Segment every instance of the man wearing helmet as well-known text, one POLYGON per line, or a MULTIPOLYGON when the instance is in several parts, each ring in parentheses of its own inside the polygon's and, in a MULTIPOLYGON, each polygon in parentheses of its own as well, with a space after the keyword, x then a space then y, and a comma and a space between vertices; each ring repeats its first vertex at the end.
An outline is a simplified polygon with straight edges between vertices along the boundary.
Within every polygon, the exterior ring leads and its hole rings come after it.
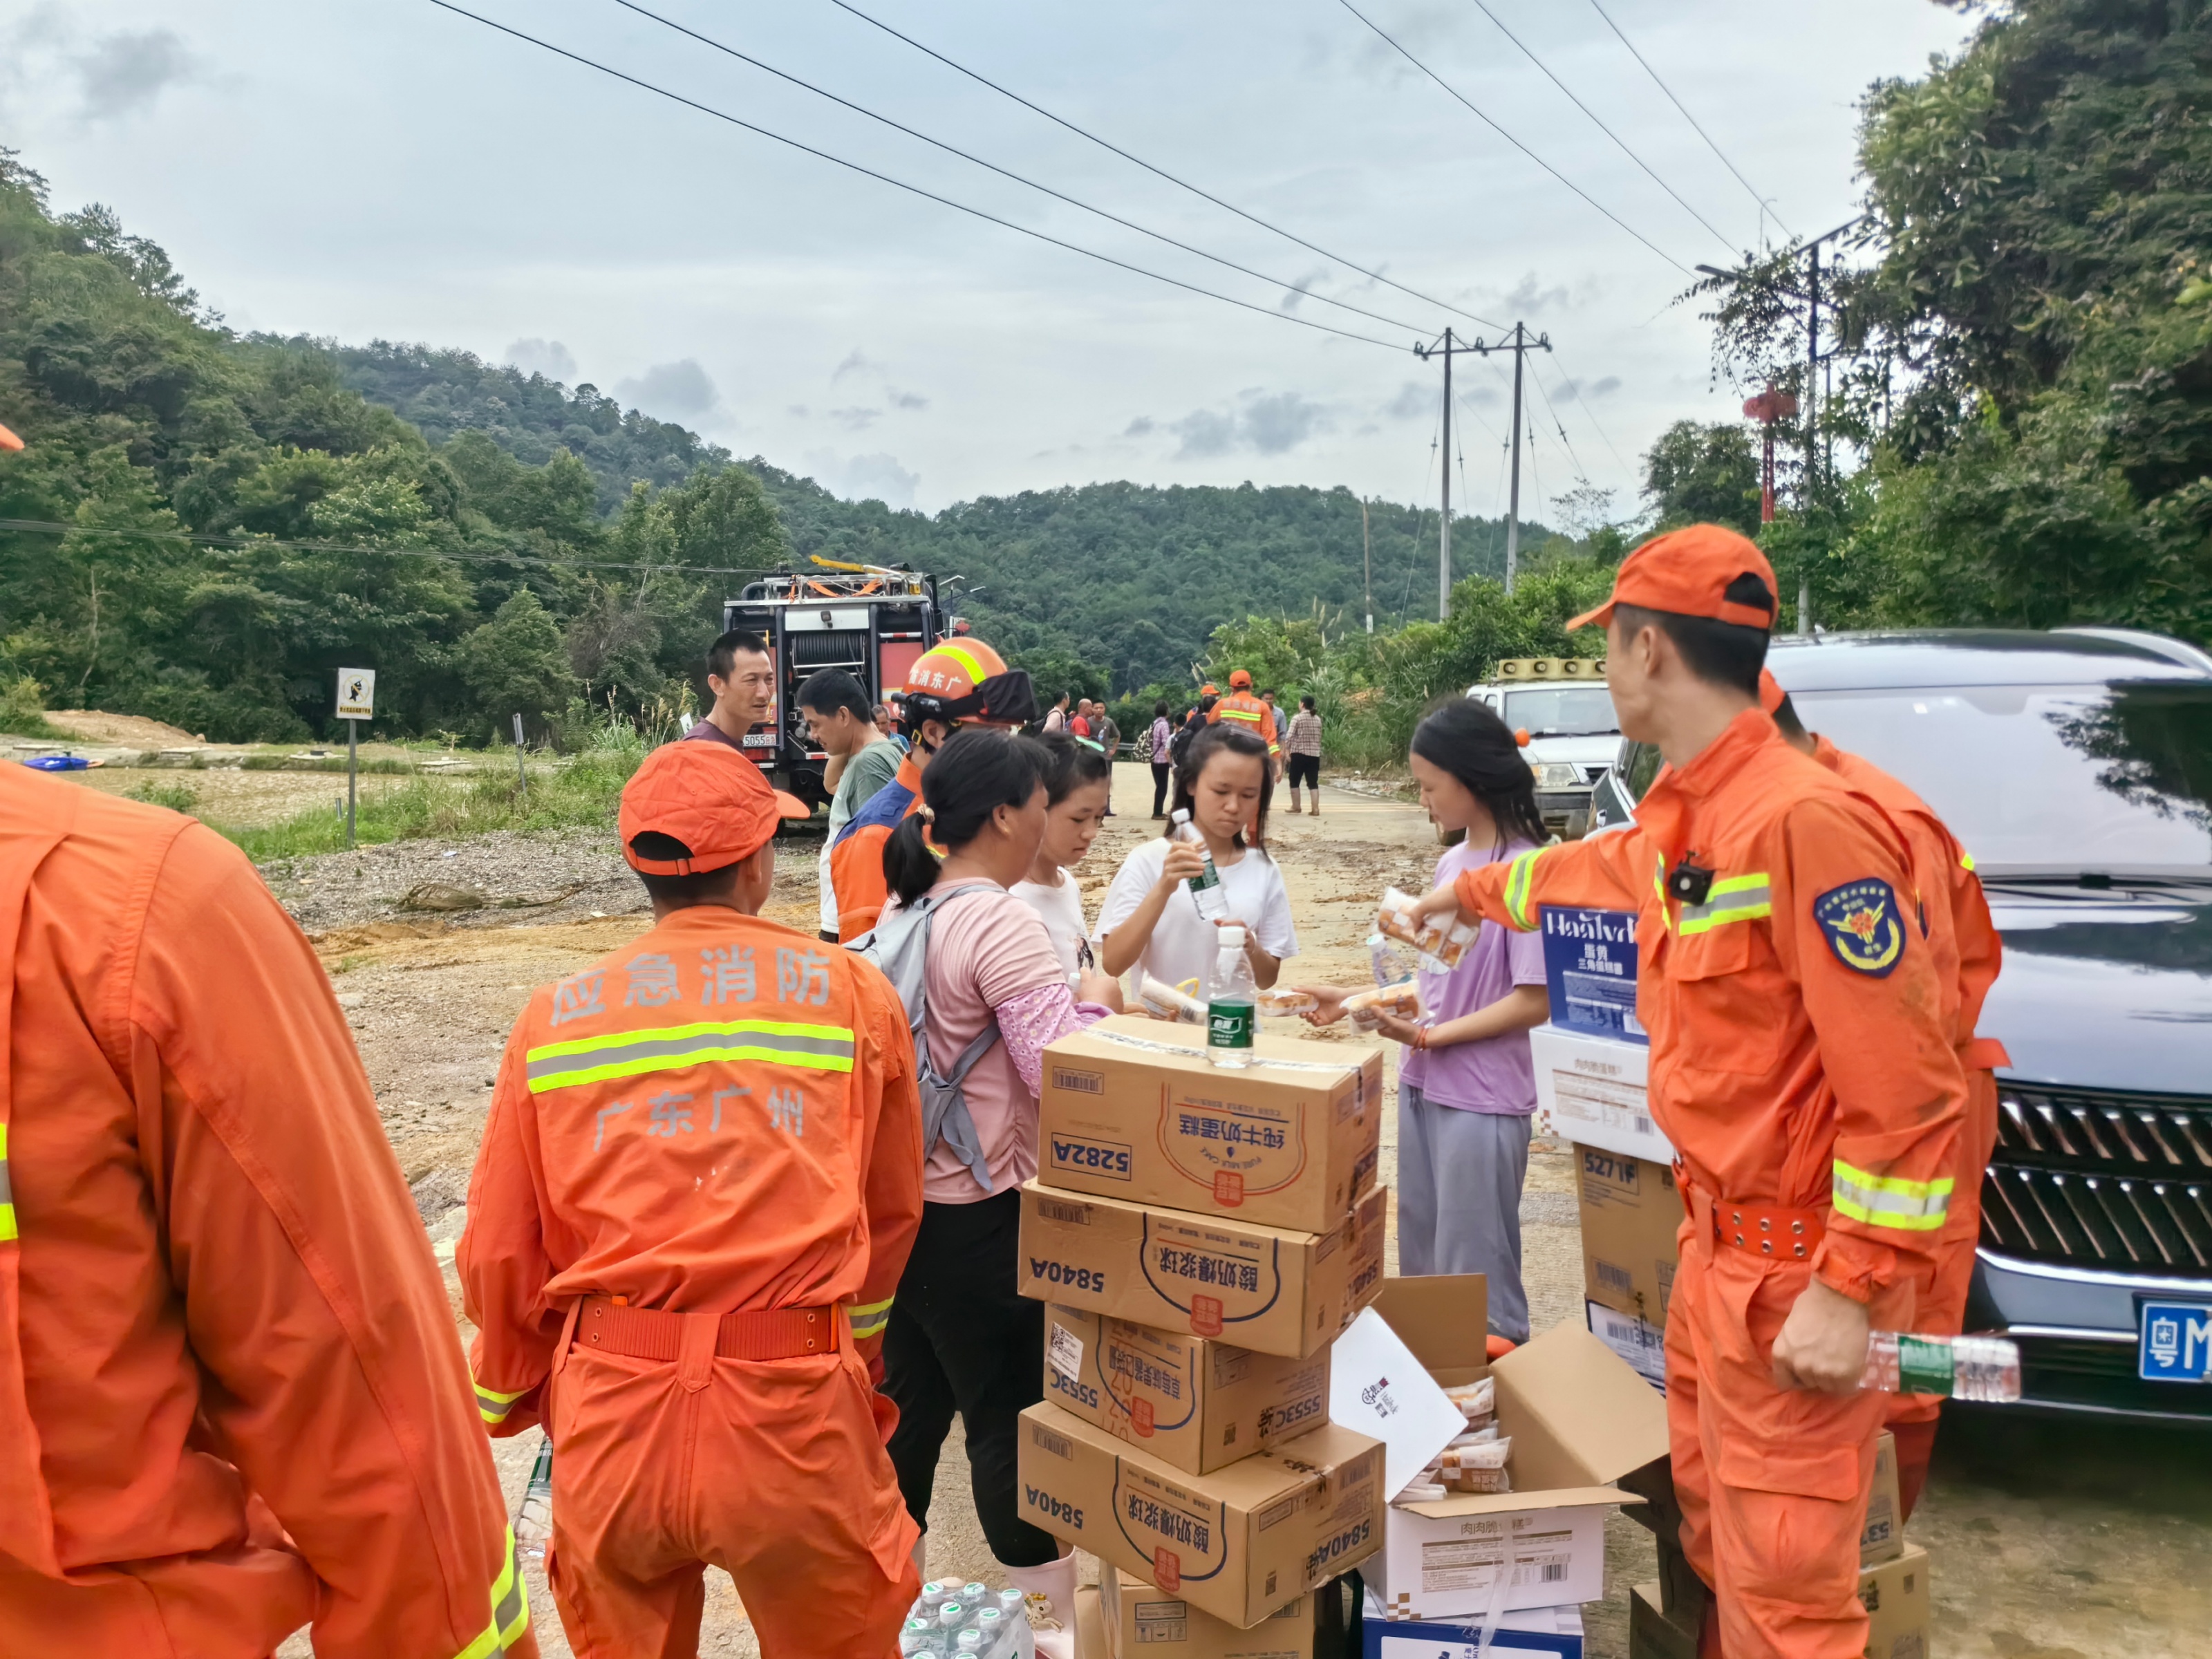
POLYGON ((995 650, 972 636, 941 641, 916 659, 908 672, 900 705, 900 730, 908 741, 908 751, 893 780, 855 811, 831 844, 830 867, 841 941, 849 941, 871 932, 887 899, 882 850, 892 830, 920 805, 921 776, 939 747, 963 723, 1017 727, 1037 717, 1034 694, 1027 672, 1008 669, 995 650))

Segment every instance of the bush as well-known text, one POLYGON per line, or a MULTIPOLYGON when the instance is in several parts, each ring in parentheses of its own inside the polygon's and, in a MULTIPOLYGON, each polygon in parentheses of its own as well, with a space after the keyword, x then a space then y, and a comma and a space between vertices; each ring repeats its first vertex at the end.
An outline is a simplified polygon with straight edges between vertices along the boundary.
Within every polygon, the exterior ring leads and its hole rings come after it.
POLYGON ((28 676, 0 681, 0 732, 28 738, 59 740, 66 736, 44 719, 43 685, 28 676))

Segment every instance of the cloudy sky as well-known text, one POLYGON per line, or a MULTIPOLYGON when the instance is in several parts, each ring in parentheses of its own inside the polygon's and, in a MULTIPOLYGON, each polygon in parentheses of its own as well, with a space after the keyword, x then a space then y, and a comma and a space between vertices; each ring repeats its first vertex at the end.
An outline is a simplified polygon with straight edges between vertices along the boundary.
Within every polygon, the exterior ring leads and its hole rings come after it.
MULTIPOLYGON (((1874 79, 1917 73, 1966 27, 1931 0, 1231 0, 1069 4, 1066 0, 636 0, 663 18, 1073 199, 1054 198, 822 99, 614 0, 458 0, 456 3, 715 110, 1022 227, 1249 307, 1176 288, 894 188, 418 0, 238 0, 186 9, 137 0, 0 1, 0 140, 51 179, 58 208, 100 200, 160 243, 234 327, 454 345, 600 389, 851 494, 933 509, 975 495, 1097 480, 1338 484, 1395 500, 1433 499, 1440 374, 1407 349, 1445 327, 1488 340, 1521 319, 1556 347, 1533 358, 1527 513, 1584 478, 1632 510, 1639 453, 1670 420, 1729 416, 1741 396, 1709 385, 1706 332, 1679 295, 1689 265, 1720 262, 1777 229, 1822 232, 1850 215, 1856 100, 1874 79), (861 13, 1285 233, 1279 234, 1122 160, 880 30, 861 13), (1624 33, 1770 206, 1765 214, 1623 43, 1624 33)), ((1488 513, 1500 499, 1509 360, 1461 360, 1455 495, 1488 513)))

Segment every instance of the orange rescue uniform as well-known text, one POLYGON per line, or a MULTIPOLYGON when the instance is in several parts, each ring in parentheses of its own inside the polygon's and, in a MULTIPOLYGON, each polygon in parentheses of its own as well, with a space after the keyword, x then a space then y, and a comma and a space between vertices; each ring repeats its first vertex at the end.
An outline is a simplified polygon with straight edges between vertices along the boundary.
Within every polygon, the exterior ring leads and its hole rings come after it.
POLYGON ((1731 1655, 1859 1656, 1868 1622, 1856 1594, 1860 1532, 1887 1397, 1778 1389, 1771 1374, 1771 1347, 1794 1303, 1814 1279, 1869 1307, 1875 1328, 1905 1326, 1947 1216, 1965 1093, 1942 984, 1917 924, 1905 850, 1883 812, 1784 742, 1765 713, 1749 708, 1685 768, 1661 778, 1639 805, 1638 831, 1540 849, 1458 878, 1462 905, 1526 932, 1547 904, 1638 909, 1639 1018, 1650 1034, 1650 1094, 1656 1119, 1678 1152, 1689 1203, 1667 1333, 1669 1419, 1685 1552, 1717 1595, 1722 1646, 1731 1655), (1702 900, 1669 897, 1665 878, 1684 862, 1714 872, 1702 900))
POLYGON ((1226 719, 1261 738, 1266 743, 1271 757, 1279 753, 1274 708, 1248 690, 1237 690, 1218 701, 1206 717, 1210 724, 1226 719))
POLYGON ((312 950, 238 849, 191 820, 6 765, 0 771, 0 1649, 9 1653, 261 1659, 311 1621, 316 1652, 356 1659, 481 1659, 537 1652, 505 1510, 436 1264, 388 1143, 345 1021, 312 950))
POLYGON ((883 1445, 896 1414, 873 1386, 884 1327, 921 1213, 921 1115, 904 1012, 889 984, 870 963, 790 929, 714 905, 674 912, 633 944, 531 999, 503 1060, 458 1256, 469 1311, 481 1330, 472 1357, 482 1413, 495 1436, 545 1419, 555 1446, 550 1582, 577 1650, 596 1656, 695 1653, 708 1562, 732 1574, 768 1655, 881 1659, 919 1587, 909 1553, 917 1537, 883 1445), (816 1311, 836 1346, 778 1358, 733 1358, 717 1330, 777 1310, 816 1311), (596 1335, 632 1317, 596 1297, 682 1316, 663 1358, 592 1349, 596 1335))
POLYGON ((921 807, 922 773, 909 753, 902 762, 892 781, 860 807, 841 830, 830 849, 831 879, 836 900, 840 943, 858 939, 873 928, 889 896, 883 862, 884 846, 898 824, 921 807))
MULTIPOLYGON (((1996 1084, 1991 1068, 2010 1063, 2001 1042, 1975 1035, 1980 1012, 2001 967, 2001 944, 1971 858, 1928 805, 1906 786, 1870 763, 1816 735, 1814 759, 1886 811, 1908 842, 1931 957, 1952 1001, 1952 1027, 1966 1085, 1966 1115, 1957 1146, 1949 1209, 1939 1237, 1931 1281, 1919 1287, 1915 1329, 1925 1334, 1956 1335, 1962 1328, 1979 1233, 1981 1184, 1998 1133, 1996 1084)), ((1893 1398, 1887 1421, 1898 1441, 1901 1506, 1907 1518, 1917 1504, 1932 1455, 1941 1399, 1932 1395, 1899 1395, 1893 1398)))

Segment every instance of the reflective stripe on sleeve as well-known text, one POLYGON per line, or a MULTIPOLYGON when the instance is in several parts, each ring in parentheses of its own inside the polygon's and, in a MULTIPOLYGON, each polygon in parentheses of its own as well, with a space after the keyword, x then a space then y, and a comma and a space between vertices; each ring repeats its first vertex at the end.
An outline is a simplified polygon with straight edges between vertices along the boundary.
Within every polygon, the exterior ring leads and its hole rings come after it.
POLYGON ((491 1589, 492 1613, 489 1624, 483 1632, 455 1656, 455 1659, 501 1659, 528 1628, 531 1622, 526 1586, 518 1570, 514 1537, 511 1528, 507 1531, 503 1566, 491 1589))
POLYGON ((1536 921, 1529 901, 1534 865, 1546 849, 1535 848, 1520 855, 1511 864, 1504 887, 1504 897, 1513 929, 1523 933, 1534 930, 1536 921))
POLYGON ((1682 905, 1679 914, 1679 933, 1686 937, 1728 924, 1771 916, 1770 878, 1765 872, 1717 879, 1711 884, 1705 903, 1682 905))
POLYGON ((1961 848, 1960 858, 1960 863, 1962 868, 1970 873, 1975 872, 1977 867, 1975 860, 1971 854, 1961 848))
POLYGON ((895 1298, 886 1298, 878 1303, 855 1305, 849 1310, 848 1316, 852 1334, 856 1340, 868 1340, 882 1334, 886 1327, 895 1298))
POLYGON ((1662 931, 1670 930, 1672 926, 1668 910, 1668 898, 1664 884, 1664 858, 1655 855, 1653 872, 1653 886, 1657 902, 1657 912, 1662 926, 1662 931))
POLYGON ((753 1060, 849 1073, 854 1066, 854 1038, 850 1028, 769 1020, 734 1020, 612 1033, 548 1044, 527 1050, 526 1073, 528 1089, 533 1093, 725 1060, 753 1060))
POLYGON ((1928 1182, 1876 1176, 1837 1158, 1833 1163, 1832 1205, 1838 1213, 1867 1224, 1910 1231, 1934 1231, 1944 1225, 1954 1181, 1948 1176, 1928 1182))
POLYGON ((487 1425, 497 1425, 503 1422, 516 1402, 530 1391, 527 1388, 507 1395, 487 1389, 480 1383, 475 1383, 474 1391, 481 1418, 487 1425))
POLYGON ((13 1241, 19 1236, 7 1161, 7 1124, 0 1121, 0 1242, 13 1241))

